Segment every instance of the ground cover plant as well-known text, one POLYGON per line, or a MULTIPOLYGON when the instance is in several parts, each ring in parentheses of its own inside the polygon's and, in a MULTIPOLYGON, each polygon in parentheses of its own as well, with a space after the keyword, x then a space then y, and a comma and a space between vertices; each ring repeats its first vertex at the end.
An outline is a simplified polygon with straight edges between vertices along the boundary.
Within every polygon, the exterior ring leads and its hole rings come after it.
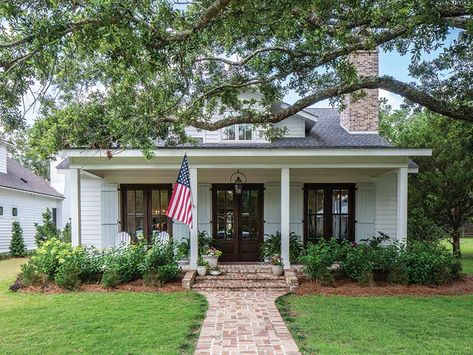
POLYGON ((28 260, 12 258, 0 261, 0 324, 9 325, 0 327, 0 353, 5 354, 23 353, 36 354, 80 353, 161 354, 192 354, 199 329, 207 307, 205 299, 198 294, 190 292, 72 292, 45 295, 41 293, 9 292, 8 288, 21 266, 28 260))
POLYGON ((289 295, 278 299, 277 305, 300 349, 305 354, 465 354, 471 353, 471 338, 470 329, 473 322, 473 295, 447 297, 443 296, 423 297, 402 296, 388 297, 356 297, 307 295, 303 296, 289 295))
POLYGON ((413 284, 442 285, 459 278, 461 274, 461 263, 442 243, 415 241, 411 241, 407 245, 396 243, 387 243, 388 236, 382 235, 367 241, 357 244, 344 241, 340 242, 335 240, 327 241, 323 240, 316 244, 309 245, 305 253, 301 258, 305 273, 313 280, 319 281, 322 285, 332 285, 336 277, 347 277, 363 285, 368 285, 376 281, 385 281, 397 284, 413 284))

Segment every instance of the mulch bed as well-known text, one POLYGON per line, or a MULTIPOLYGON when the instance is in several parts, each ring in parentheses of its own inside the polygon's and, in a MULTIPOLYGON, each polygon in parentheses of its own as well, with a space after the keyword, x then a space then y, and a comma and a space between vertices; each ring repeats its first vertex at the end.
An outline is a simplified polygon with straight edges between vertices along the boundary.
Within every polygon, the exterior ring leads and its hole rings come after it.
POLYGON ((75 292, 147 292, 170 293, 183 291, 187 291, 182 286, 182 281, 178 280, 166 283, 162 288, 145 286, 142 280, 137 280, 132 282, 119 285, 115 288, 106 288, 99 284, 83 284, 78 291, 68 291, 59 287, 53 283, 50 283, 44 287, 38 286, 31 286, 21 289, 20 292, 31 293, 36 293, 55 294, 75 292))
POLYGON ((303 278, 299 279, 300 287, 292 293, 299 295, 308 295, 312 294, 327 295, 360 296, 369 296, 408 295, 419 296, 442 295, 462 295, 473 294, 473 276, 466 276, 461 279, 446 285, 440 286, 410 285, 393 285, 385 283, 378 283, 372 286, 362 286, 350 280, 337 280, 334 287, 324 287, 317 283, 303 278))

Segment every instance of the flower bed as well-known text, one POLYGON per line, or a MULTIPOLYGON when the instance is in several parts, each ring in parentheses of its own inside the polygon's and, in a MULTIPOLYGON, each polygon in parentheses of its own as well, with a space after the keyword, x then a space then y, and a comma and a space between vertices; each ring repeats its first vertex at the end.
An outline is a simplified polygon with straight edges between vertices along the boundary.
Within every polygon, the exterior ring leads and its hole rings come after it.
POLYGON ((53 284, 67 290, 79 290, 83 284, 95 284, 107 288, 112 288, 141 279, 146 287, 162 287, 165 283, 178 278, 179 274, 179 268, 175 260, 173 244, 169 243, 164 244, 156 243, 151 246, 139 244, 105 250, 80 247, 72 248, 70 244, 55 238, 43 242, 29 262, 22 266, 20 274, 16 282, 11 288, 14 291, 18 289, 27 287, 46 288, 53 284))
POLYGON ((346 242, 328 241, 323 241, 308 247, 306 253, 301 259, 305 274, 311 279, 317 281, 324 286, 333 286, 338 278, 347 278, 362 285, 372 285, 377 281, 405 285, 409 284, 442 285, 459 278, 461 274, 461 263, 441 244, 411 241, 407 246, 396 243, 385 245, 386 238, 379 237, 358 245, 346 242))

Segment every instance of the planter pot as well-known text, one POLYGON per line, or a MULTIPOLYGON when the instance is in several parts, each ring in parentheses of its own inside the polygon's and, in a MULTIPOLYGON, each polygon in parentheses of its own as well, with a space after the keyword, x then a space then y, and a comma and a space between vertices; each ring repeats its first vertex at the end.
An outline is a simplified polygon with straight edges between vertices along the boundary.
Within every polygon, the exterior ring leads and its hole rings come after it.
POLYGON ((284 270, 283 271, 283 266, 279 265, 272 265, 272 271, 273 275, 277 276, 281 276, 283 274, 284 270))
POLYGON ((205 276, 207 271, 207 270, 206 266, 198 266, 197 269, 197 274, 200 276, 205 276))
POLYGON ((210 268, 214 268, 217 267, 218 262, 218 258, 217 256, 203 255, 202 258, 203 260, 208 262, 210 268))

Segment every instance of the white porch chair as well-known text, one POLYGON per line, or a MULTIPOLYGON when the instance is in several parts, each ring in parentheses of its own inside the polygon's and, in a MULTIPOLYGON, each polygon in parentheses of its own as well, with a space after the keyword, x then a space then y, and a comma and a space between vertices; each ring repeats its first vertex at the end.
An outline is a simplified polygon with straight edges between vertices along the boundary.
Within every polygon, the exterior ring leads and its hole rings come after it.
POLYGON ((155 234, 154 238, 155 238, 154 242, 157 243, 163 244, 167 244, 170 240, 170 235, 166 231, 162 231, 160 232, 155 234))
POLYGON ((118 246, 129 246, 131 242, 131 236, 126 232, 121 232, 117 234, 118 246))

